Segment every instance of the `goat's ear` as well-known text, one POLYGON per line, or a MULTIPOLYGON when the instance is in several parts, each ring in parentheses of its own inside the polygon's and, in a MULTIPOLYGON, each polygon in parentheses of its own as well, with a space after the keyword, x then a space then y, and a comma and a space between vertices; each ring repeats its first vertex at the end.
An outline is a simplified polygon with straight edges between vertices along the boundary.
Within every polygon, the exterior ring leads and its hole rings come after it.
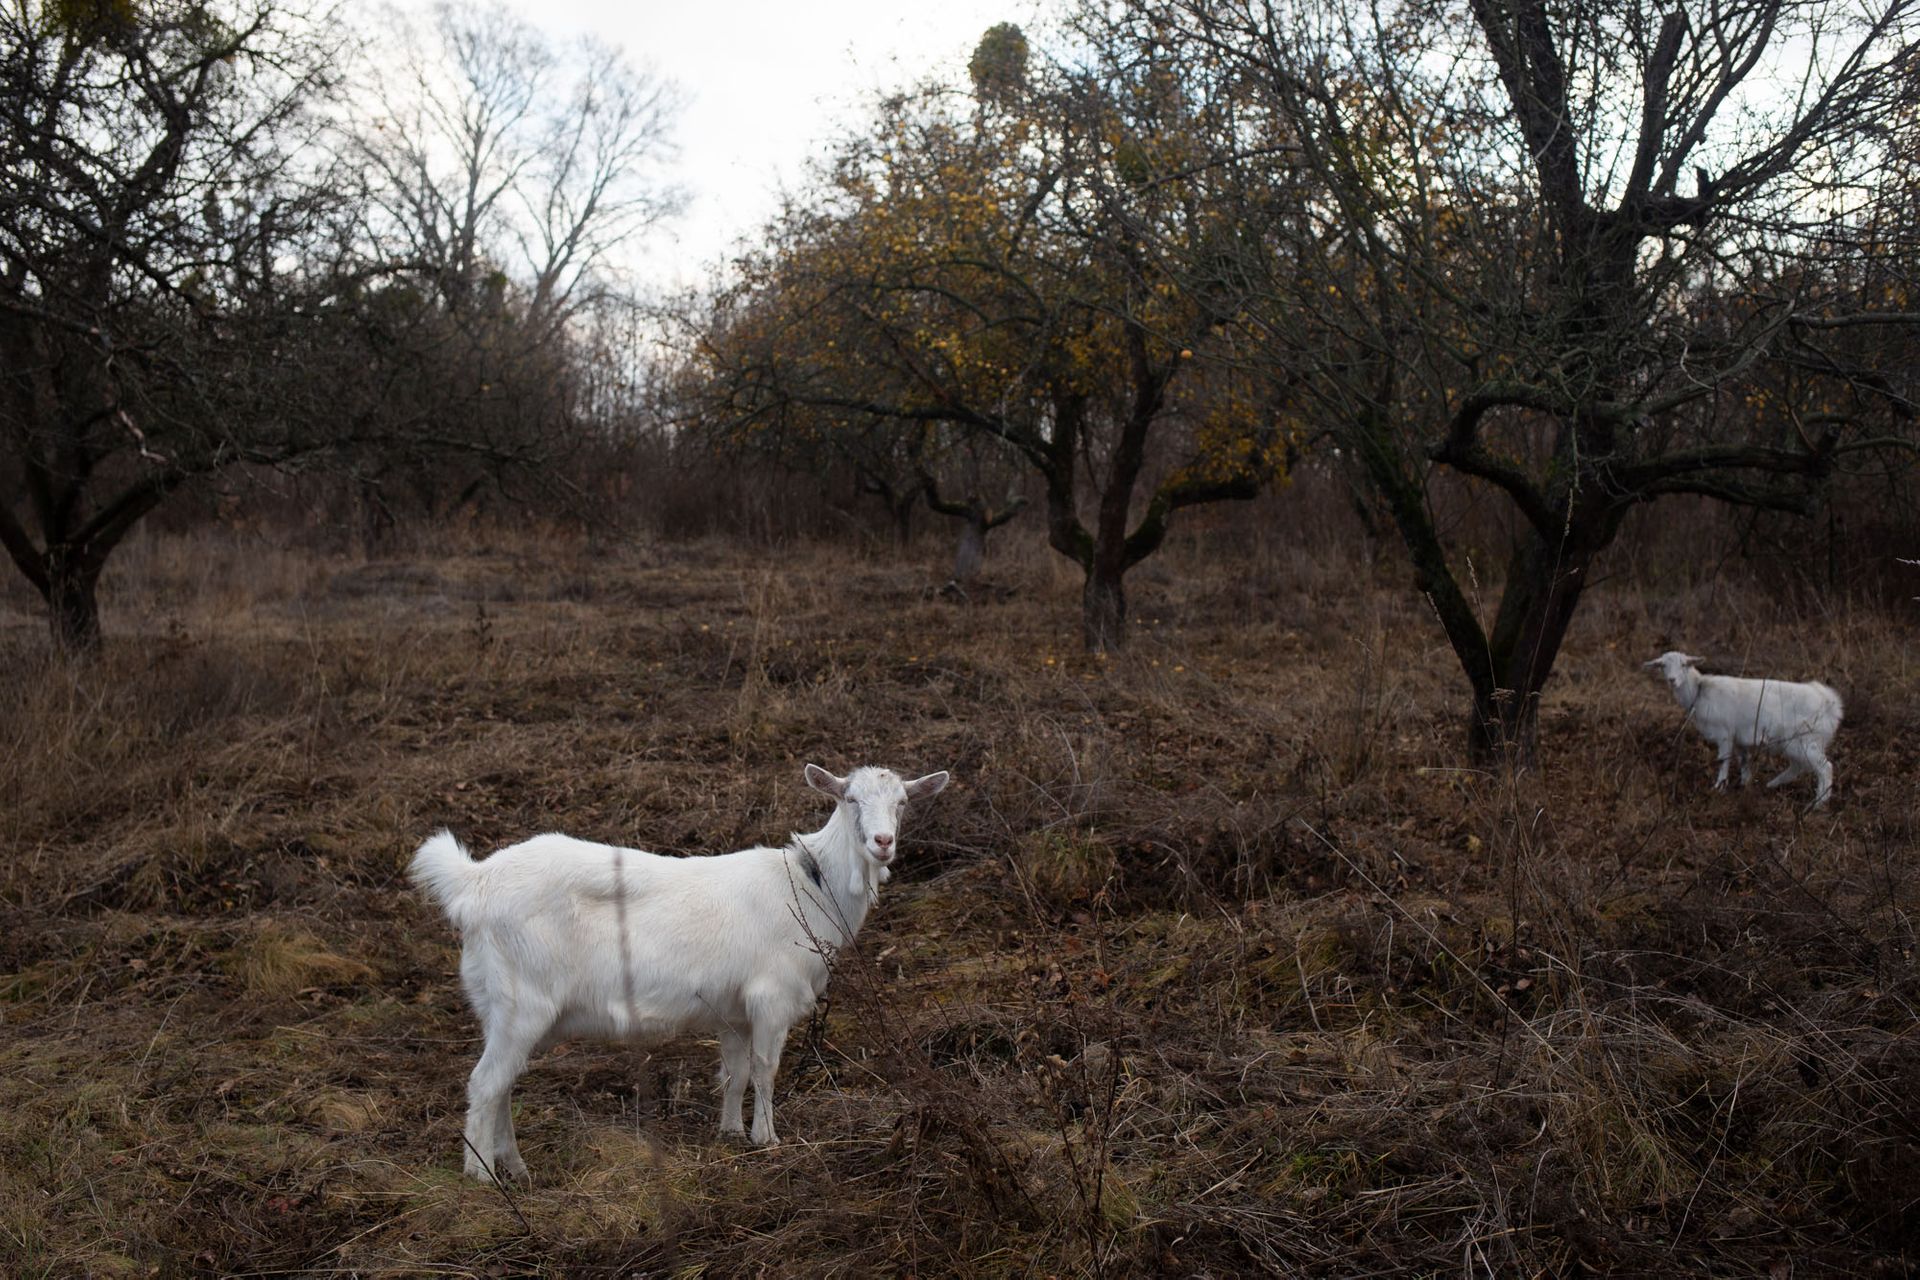
POLYGON ((1664 658, 1657 658, 1643 663, 1643 667, 1648 668, 1659 668, 1665 665, 1664 658))
POLYGON ((816 765, 808 762, 804 771, 805 779, 810 787, 839 799, 845 799, 848 783, 847 779, 838 777, 816 765))
POLYGON ((951 775, 946 771, 939 771, 904 783, 904 789, 909 799, 920 799, 936 795, 948 785, 951 775))

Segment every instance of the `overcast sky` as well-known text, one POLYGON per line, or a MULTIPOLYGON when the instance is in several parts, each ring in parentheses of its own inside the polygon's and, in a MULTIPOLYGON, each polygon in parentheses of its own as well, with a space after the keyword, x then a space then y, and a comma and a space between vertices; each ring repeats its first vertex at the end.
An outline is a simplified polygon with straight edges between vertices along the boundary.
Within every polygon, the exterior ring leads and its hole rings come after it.
POLYGON ((511 6, 553 35, 569 36, 586 30, 624 49, 630 59, 678 82, 686 101, 678 129, 680 181, 691 198, 686 212, 635 259, 659 287, 691 283, 740 236, 751 235, 776 206, 781 184, 797 184, 805 163, 872 92, 905 84, 937 70, 960 76, 979 36, 997 21, 1032 26, 1039 0, 947 0, 929 5, 894 0, 685 0, 612 3, 607 0, 506 0, 511 6))

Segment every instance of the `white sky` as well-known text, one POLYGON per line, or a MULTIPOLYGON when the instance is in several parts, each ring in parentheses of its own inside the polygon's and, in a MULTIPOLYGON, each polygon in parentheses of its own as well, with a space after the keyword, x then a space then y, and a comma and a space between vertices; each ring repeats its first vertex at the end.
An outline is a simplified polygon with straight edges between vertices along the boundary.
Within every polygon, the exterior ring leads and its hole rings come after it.
POLYGON ((981 34, 994 23, 1012 20, 1031 31, 1041 0, 817 0, 689 0, 613 3, 608 0, 507 0, 513 8, 554 36, 590 32, 622 48, 631 60, 679 83, 686 102, 679 121, 679 181, 690 197, 685 215, 655 232, 630 260, 649 283, 664 288, 696 283, 739 237, 751 237, 777 206, 780 189, 800 183, 805 165, 874 92, 907 84, 934 72, 964 84, 964 66, 981 34))

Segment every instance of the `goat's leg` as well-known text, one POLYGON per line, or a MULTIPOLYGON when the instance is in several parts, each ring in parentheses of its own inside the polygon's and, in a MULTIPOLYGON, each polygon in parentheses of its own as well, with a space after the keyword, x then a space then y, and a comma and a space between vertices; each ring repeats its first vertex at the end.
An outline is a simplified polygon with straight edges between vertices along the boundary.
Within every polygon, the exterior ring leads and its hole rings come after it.
POLYGON ((494 1168, 504 1178, 525 1184, 528 1176, 527 1169, 517 1145, 509 1090, 500 1094, 494 1119, 494 1168))
POLYGON ((525 1068, 532 1047, 540 1038, 540 1031, 530 1031, 524 1023, 502 1019, 488 1030, 485 1048, 469 1079, 469 1109, 465 1133, 466 1144, 464 1168, 467 1175, 481 1181, 495 1181, 495 1173, 507 1177, 524 1177, 526 1172, 513 1135, 511 1113, 511 1088, 525 1068))
POLYGON ((751 1139, 756 1145, 775 1146, 779 1141, 774 1129, 772 1100, 774 1082, 788 1029, 784 1021, 756 1016, 751 1033, 751 1075, 754 1094, 754 1103, 751 1139))
POLYGON ((1819 808, 1834 791, 1834 768, 1817 742, 1800 743, 1789 750, 1788 757, 1793 763, 1793 774, 1796 778, 1803 773, 1811 773, 1815 783, 1812 792, 1812 808, 1819 808))
POLYGON ((1736 747, 1736 754, 1740 769, 1740 786, 1744 788, 1753 782, 1754 766, 1753 760, 1756 748, 1752 746, 1743 747, 1736 747))
POLYGON ((1816 794, 1811 807, 1816 808, 1823 806, 1829 798, 1832 785, 1832 767, 1819 746, 1809 742, 1806 752, 1806 771, 1812 772, 1817 779, 1816 794))
POLYGON ((1768 788, 1775 788, 1794 781, 1808 770, 1797 755, 1790 753, 1788 766, 1766 784, 1768 788))
POLYGON ((748 1035, 730 1028, 719 1032, 721 1059, 719 1078, 722 1094, 718 1132, 724 1137, 745 1138, 746 1134, 743 1124, 743 1107, 749 1072, 750 1050, 748 1035))
POLYGON ((1719 739, 1716 744, 1717 748, 1718 771, 1714 785, 1714 790, 1724 790, 1728 783, 1729 769, 1734 750, 1732 739, 1719 739))

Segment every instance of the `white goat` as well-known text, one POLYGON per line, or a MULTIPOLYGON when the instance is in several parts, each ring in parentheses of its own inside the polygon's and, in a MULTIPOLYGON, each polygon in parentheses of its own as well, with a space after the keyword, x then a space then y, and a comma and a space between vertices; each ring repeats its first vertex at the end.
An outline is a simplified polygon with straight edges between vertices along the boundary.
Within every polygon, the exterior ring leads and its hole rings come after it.
POLYGON ((526 1177, 511 1121, 510 1092, 532 1054, 567 1038, 588 1037, 655 1042, 689 1029, 717 1035, 721 1056, 720 1134, 740 1137, 746 1083, 754 1084, 753 1142, 775 1144, 771 1090, 785 1038, 826 987, 833 951, 852 941, 898 854, 896 832, 907 801, 937 794, 950 780, 946 771, 904 782, 890 770, 862 767, 843 779, 809 763, 805 781, 839 802, 825 827, 778 848, 758 847, 720 856, 675 858, 546 833, 475 862, 445 830, 425 842, 413 857, 409 874, 463 932, 462 983, 484 1030, 484 1050, 470 1077, 465 1170, 475 1178, 526 1177))
POLYGON ((1832 688, 1817 682, 1804 683, 1703 674, 1696 669, 1700 659, 1672 650, 1643 665, 1660 668, 1674 695, 1696 729, 1717 746, 1719 769, 1714 788, 1725 788, 1732 760, 1739 757, 1742 786, 1752 780, 1752 751, 1765 746, 1785 754, 1789 767, 1767 783, 1776 788, 1810 772, 1818 779, 1814 807, 1824 804, 1831 792, 1832 768, 1825 753, 1844 715, 1841 699, 1832 688))

